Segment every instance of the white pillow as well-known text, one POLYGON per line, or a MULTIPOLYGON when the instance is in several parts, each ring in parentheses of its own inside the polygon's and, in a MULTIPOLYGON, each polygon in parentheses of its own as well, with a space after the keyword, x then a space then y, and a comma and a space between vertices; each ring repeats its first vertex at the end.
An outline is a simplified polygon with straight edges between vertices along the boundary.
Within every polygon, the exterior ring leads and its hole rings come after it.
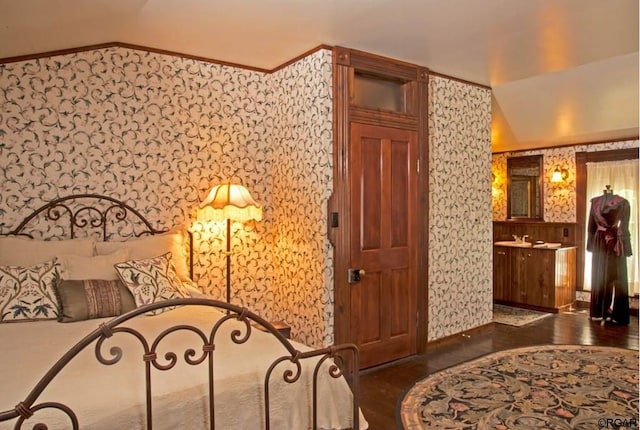
POLYGON ((69 254, 88 257, 94 255, 94 250, 95 240, 90 238, 83 239, 61 240, 35 240, 23 237, 9 236, 2 236, 0 239, 0 266, 10 266, 29 267, 49 261, 58 256, 64 254, 69 254))
POLYGON ((147 236, 128 240, 121 242, 97 242, 95 247, 97 255, 105 255, 110 254, 120 249, 127 248, 130 252, 129 259, 136 260, 151 258, 170 252, 172 261, 179 279, 183 281, 190 280, 188 260, 183 244, 183 235, 179 232, 171 232, 163 234, 147 236))
POLYGON ((65 280, 118 280, 120 276, 113 265, 127 261, 130 257, 130 251, 126 248, 122 248, 110 254, 88 257, 65 254, 58 256, 58 261, 61 267, 61 277, 65 280))

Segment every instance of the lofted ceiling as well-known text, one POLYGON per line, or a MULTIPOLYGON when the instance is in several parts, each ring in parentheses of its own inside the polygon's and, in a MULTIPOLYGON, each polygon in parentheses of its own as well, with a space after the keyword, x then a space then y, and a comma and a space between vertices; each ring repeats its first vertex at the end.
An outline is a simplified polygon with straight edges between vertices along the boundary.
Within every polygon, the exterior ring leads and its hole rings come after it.
POLYGON ((495 152, 637 137, 638 133, 639 0, 240 0, 0 0, 0 59, 111 42, 120 42, 170 51, 263 69, 272 69, 321 44, 354 48, 424 66, 436 72, 491 87, 493 91, 492 147, 495 152))

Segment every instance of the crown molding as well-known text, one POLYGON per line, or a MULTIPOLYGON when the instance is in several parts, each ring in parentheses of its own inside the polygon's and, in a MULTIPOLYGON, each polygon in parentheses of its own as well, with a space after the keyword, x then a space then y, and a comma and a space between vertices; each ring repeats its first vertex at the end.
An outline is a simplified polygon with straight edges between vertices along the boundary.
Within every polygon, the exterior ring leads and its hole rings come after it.
POLYGON ((270 74, 282 69, 295 62, 320 50, 325 49, 332 50, 331 46, 322 44, 317 46, 282 64, 272 69, 266 69, 230 62, 217 60, 205 57, 199 56, 173 51, 121 42, 108 42, 110 43, 97 44, 32 54, 2 58, 0 58, 0 64, 4 64, 70 54, 114 47, 118 47, 155 53, 204 62, 270 74))

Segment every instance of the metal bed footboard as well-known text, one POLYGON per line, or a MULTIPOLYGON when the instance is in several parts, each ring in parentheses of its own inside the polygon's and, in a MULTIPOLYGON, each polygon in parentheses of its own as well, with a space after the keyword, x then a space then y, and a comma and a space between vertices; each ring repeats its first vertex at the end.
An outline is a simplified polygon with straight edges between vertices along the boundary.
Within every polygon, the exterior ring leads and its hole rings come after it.
MULTIPOLYGON (((227 321, 239 321, 244 323, 244 330, 233 330, 230 339, 237 344, 243 344, 249 340, 253 331, 260 328, 275 337, 283 347, 283 355, 275 358, 265 375, 263 391, 265 428, 270 429, 270 401, 274 395, 269 385, 277 376, 278 363, 289 362, 295 370, 285 372, 281 377, 287 383, 295 383, 301 376, 302 363, 306 360, 317 360, 314 370, 312 387, 313 417, 313 428, 317 430, 317 383, 321 371, 327 370, 332 378, 344 377, 350 385, 353 398, 353 428, 359 429, 358 386, 359 356, 357 346, 350 344, 340 345, 309 351, 298 351, 272 324, 246 309, 219 301, 200 298, 185 298, 144 305, 102 324, 62 356, 34 387, 28 396, 18 403, 14 409, 0 412, 0 422, 14 422, 14 429, 21 429, 25 426, 38 430, 49 430, 47 423, 38 421, 39 412, 48 409, 59 410, 68 417, 69 423, 65 428, 83 428, 71 406, 54 402, 37 402, 41 395, 62 369, 82 351, 94 344, 96 360, 106 366, 118 363, 124 354, 122 348, 112 347, 106 355, 102 348, 103 343, 117 333, 127 333, 138 340, 144 351, 141 358, 144 364, 146 387, 146 428, 151 430, 153 426, 153 394, 151 388, 153 370, 168 371, 173 369, 179 361, 177 352, 165 353, 161 363, 156 352, 163 339, 172 333, 180 331, 195 333, 202 343, 182 353, 184 362, 193 367, 207 362, 208 373, 202 376, 208 378, 209 390, 209 420, 211 429, 215 429, 215 341, 220 327, 227 321), (139 332, 124 324, 136 317, 157 309, 192 305, 203 305, 220 309, 226 314, 213 325, 208 333, 194 326, 185 324, 168 327, 154 339, 147 339, 139 332)), ((103 240, 119 240, 163 233, 167 230, 156 230, 145 217, 131 206, 112 197, 95 194, 76 194, 55 199, 39 207, 22 220, 15 229, 1 234, 42 238, 71 239, 81 237, 93 237, 103 240)), ((188 249, 190 271, 193 278, 193 238, 188 231, 189 236, 188 249)))
POLYGON ((215 370, 216 336, 226 321, 239 321, 245 324, 243 330, 235 329, 230 332, 231 341, 237 344, 244 344, 249 340, 254 330, 260 329, 269 333, 283 345, 283 355, 275 358, 265 374, 264 385, 264 414, 265 430, 271 429, 270 417, 271 381, 280 376, 287 383, 296 383, 303 372, 302 363, 306 360, 316 360, 313 370, 312 387, 312 428, 317 430, 318 384, 320 375, 325 372, 332 378, 346 378, 352 391, 352 428, 359 429, 358 382, 359 356, 357 347, 351 344, 339 345, 308 351, 299 351, 270 323, 247 309, 215 300, 196 298, 183 298, 142 306, 100 325, 61 357, 40 380, 24 400, 20 401, 14 409, 0 413, 0 422, 14 422, 14 429, 21 429, 25 426, 38 430, 48 430, 49 426, 38 418, 39 412, 48 409, 57 409, 68 417, 69 424, 63 428, 81 429, 82 424, 71 405, 51 401, 38 403, 39 397, 59 373, 82 351, 94 345, 96 361, 106 366, 117 364, 125 353, 119 346, 111 346, 108 352, 103 351, 104 342, 117 333, 126 333, 138 340, 143 352, 140 357, 145 371, 146 429, 153 430, 153 399, 152 385, 154 370, 171 371, 179 361, 179 353, 173 351, 164 353, 162 363, 157 352, 163 340, 171 333, 186 331, 196 334, 201 343, 183 352, 183 359, 186 364, 194 366, 207 362, 203 377, 208 378, 208 410, 210 429, 216 429, 215 416, 215 370), (214 307, 224 310, 225 315, 215 322, 208 332, 190 324, 180 324, 166 328, 153 339, 147 339, 142 333, 126 325, 129 320, 153 310, 178 306, 191 306, 195 305, 214 307), (291 363, 295 370, 287 370, 280 375, 276 370, 281 362, 291 363))

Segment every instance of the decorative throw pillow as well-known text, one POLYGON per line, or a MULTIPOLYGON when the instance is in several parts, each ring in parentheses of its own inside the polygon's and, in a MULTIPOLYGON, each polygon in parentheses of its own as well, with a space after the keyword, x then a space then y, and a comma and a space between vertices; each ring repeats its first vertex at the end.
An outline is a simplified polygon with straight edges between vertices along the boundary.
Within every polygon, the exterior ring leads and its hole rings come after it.
POLYGON ((58 320, 62 322, 72 322, 90 319, 118 316, 136 308, 135 302, 131 293, 120 280, 62 280, 56 289, 61 308, 58 320))
POLYGON ((67 280, 119 280, 118 272, 115 270, 114 265, 130 259, 129 250, 124 247, 110 254, 87 257, 68 254, 63 254, 58 257, 58 261, 60 265, 61 275, 62 279, 67 280))
POLYGON ((28 267, 10 266, 0 266, 0 322, 40 320, 45 319, 55 319, 60 315, 55 293, 55 286, 59 283, 60 277, 57 263, 55 259, 44 263, 28 267))
MULTIPOLYGON (((122 263, 115 264, 115 267, 122 281, 131 292, 137 306, 183 297, 188 297, 188 294, 183 291, 181 283, 176 274, 175 269, 171 260, 171 252, 159 256, 151 258, 139 260, 132 260, 122 263)), ((148 314, 152 315, 161 313, 168 310, 166 307, 149 312, 148 314)))

